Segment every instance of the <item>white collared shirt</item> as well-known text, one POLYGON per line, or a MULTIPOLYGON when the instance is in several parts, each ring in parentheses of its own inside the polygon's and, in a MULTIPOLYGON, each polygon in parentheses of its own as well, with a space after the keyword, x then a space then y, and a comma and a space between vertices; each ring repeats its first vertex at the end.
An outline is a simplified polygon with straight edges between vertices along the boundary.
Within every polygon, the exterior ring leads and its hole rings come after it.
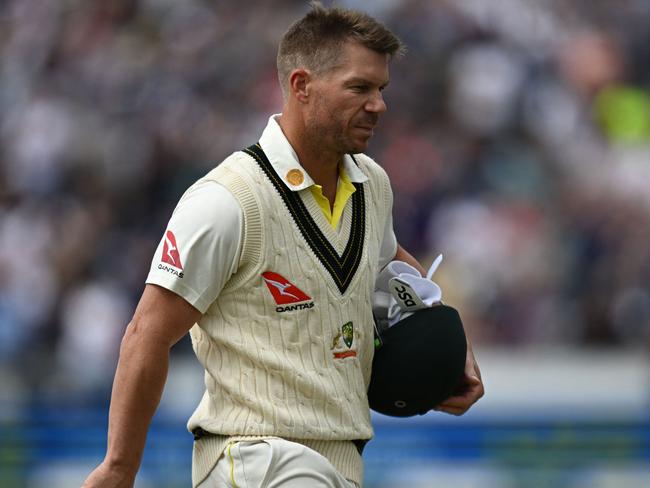
MULTIPOLYGON (((158 285, 177 293, 202 313, 213 303, 230 277, 236 272, 243 244, 244 216, 238 201, 225 187, 213 181, 203 180, 190 187, 175 209, 155 253, 146 282, 158 285)), ((300 164, 297 156, 276 120, 280 114, 271 115, 259 142, 275 171, 290 190, 300 191, 316 184, 300 164), (299 172, 302 180, 298 185, 290 183, 292 171, 294 176, 299 172)), ((394 258, 397 246, 390 213, 385 226, 380 252, 379 270, 394 258)), ((343 166, 351 182, 364 183, 368 178, 357 166, 349 155, 344 155, 343 166)))

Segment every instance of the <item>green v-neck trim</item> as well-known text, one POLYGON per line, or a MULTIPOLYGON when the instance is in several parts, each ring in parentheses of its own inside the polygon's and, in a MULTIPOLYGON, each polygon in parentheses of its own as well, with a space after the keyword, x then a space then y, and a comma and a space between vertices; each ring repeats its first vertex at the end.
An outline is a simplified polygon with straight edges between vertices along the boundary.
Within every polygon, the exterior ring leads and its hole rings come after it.
POLYGON ((261 147, 258 143, 243 150, 256 161, 281 197, 303 237, 320 262, 332 277, 340 292, 344 294, 353 279, 361 261, 365 236, 365 218, 366 218, 364 189, 362 183, 353 183, 356 189, 350 198, 352 199, 352 223, 347 244, 342 255, 339 255, 312 217, 302 200, 296 192, 290 191, 276 173, 261 147))

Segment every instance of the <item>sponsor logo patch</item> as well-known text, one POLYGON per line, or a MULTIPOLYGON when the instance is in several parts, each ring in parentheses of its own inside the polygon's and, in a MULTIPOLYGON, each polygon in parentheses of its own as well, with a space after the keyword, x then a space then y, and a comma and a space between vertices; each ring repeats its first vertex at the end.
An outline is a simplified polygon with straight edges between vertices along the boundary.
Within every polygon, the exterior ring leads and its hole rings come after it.
POLYGON ((307 309, 313 308, 314 304, 311 297, 285 278, 277 273, 268 271, 261 274, 264 280, 277 305, 276 312, 283 312, 307 309))
POLYGON ((175 236, 171 230, 168 230, 165 235, 165 239, 163 249, 162 258, 162 262, 169 264, 181 270, 183 269, 177 244, 175 236))
POLYGON ((161 263, 159 263, 158 268, 159 269, 169 272, 183 279, 183 267, 181 262, 180 255, 175 236, 171 230, 167 230, 164 239, 163 250, 161 259, 161 263))

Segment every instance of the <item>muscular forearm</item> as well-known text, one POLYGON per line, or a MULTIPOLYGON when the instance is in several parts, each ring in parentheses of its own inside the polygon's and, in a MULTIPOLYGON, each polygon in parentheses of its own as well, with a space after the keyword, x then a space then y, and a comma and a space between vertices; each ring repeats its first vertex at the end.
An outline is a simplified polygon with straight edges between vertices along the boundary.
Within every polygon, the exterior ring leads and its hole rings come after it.
POLYGON ((397 260, 406 262, 414 267, 424 276, 426 275, 426 271, 418 261, 414 257, 398 244, 397 251, 394 259, 397 260))
POLYGON ((122 342, 119 361, 113 386, 109 418, 108 447, 105 459, 88 477, 82 487, 87 488, 132 488, 135 477, 140 464, 150 421, 159 403, 167 376, 170 349, 200 318, 201 313, 177 294, 154 285, 147 285, 122 342))
POLYGON ((108 448, 105 462, 112 467, 121 469, 135 476, 140 464, 149 425, 159 403, 167 376, 169 359, 169 344, 152 340, 139 331, 136 325, 131 323, 125 334, 120 351, 120 357, 113 386, 109 417, 108 448))

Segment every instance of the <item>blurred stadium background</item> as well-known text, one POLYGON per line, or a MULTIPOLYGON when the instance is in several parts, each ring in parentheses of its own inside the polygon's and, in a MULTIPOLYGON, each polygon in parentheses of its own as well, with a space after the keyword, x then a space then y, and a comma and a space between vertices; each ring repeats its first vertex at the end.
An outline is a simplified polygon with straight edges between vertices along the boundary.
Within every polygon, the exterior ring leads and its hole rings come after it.
MULTIPOLYGON (((404 420, 375 417, 377 436, 366 451, 368 488, 423 487, 500 488, 529 487, 612 488, 650 486, 650 190, 650 2, 643 0, 382 0, 340 1, 341 5, 364 9, 388 23, 409 45, 408 57, 394 63, 386 96, 389 109, 369 151, 390 173, 395 193, 395 223, 400 241, 427 265, 439 251, 446 257, 438 274, 447 302, 461 309, 485 377, 487 396, 464 418, 435 414, 404 420)), ((256 141, 269 115, 282 107, 275 71, 276 44, 288 24, 307 10, 305 1, 97 0, 3 0, 0 11, 0 487, 76 487, 104 454, 109 393, 121 335, 139 297, 154 250, 177 199, 186 187, 232 151, 256 141)), ((185 339, 173 350, 170 380, 150 434, 137 487, 189 487, 191 437, 183 427, 201 392, 202 376, 185 339)))

